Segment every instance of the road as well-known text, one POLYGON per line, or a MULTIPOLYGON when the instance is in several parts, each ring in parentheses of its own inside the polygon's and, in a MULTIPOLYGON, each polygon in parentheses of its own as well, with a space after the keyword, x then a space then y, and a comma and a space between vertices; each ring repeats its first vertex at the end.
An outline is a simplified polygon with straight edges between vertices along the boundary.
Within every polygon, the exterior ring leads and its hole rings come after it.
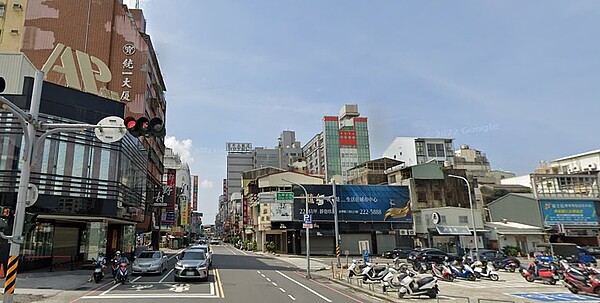
POLYGON ((70 303, 79 302, 107 303, 120 301, 135 302, 212 302, 216 301, 223 302, 299 303, 362 302, 382 302, 376 299, 371 298, 359 292, 355 292, 322 278, 309 280, 305 278, 305 273, 286 262, 266 256, 240 251, 229 245, 214 245, 213 250, 213 264, 208 282, 194 281, 174 282, 173 269, 176 260, 173 255, 169 261, 169 270, 161 275, 132 276, 130 282, 123 285, 110 283, 106 283, 96 289, 80 294, 71 294, 75 297, 60 298, 70 303))

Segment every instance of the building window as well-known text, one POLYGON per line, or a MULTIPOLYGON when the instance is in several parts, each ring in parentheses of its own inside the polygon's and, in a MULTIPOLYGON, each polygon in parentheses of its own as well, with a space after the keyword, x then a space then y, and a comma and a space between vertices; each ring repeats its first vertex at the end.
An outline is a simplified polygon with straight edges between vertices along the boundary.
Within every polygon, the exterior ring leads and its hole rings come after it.
POLYGON ((389 183, 392 184, 396 183, 396 175, 390 175, 389 178, 389 183))
POLYGON ((422 191, 418 192, 417 193, 417 198, 418 202, 427 202, 427 197, 426 192, 422 191))
POLYGON ((3 17, 4 15, 5 10, 5 6, 4 5, 0 5, 0 17, 3 17))
POLYGON ((445 157, 444 144, 440 143, 428 143, 427 146, 427 153, 428 157, 445 157))
POLYGON ((434 195, 434 199, 437 200, 442 200, 441 193, 440 191, 435 191, 433 193, 434 195))
POLYGON ((459 216, 459 223, 463 223, 466 224, 470 223, 468 221, 468 216, 459 216))
POLYGON ((447 223, 446 218, 446 216, 444 215, 440 215, 440 223, 447 223))
POLYGON ((428 157, 435 157, 436 155, 436 153, 435 144, 428 143, 427 146, 427 153, 428 157))
POLYGON ((421 216, 415 216, 415 223, 417 224, 421 224, 422 220, 421 221, 421 216))
POLYGON ((417 155, 425 155, 424 148, 424 142, 415 142, 416 154, 417 155))
POLYGON ((442 144, 436 144, 436 151, 437 157, 445 157, 444 145, 442 144))

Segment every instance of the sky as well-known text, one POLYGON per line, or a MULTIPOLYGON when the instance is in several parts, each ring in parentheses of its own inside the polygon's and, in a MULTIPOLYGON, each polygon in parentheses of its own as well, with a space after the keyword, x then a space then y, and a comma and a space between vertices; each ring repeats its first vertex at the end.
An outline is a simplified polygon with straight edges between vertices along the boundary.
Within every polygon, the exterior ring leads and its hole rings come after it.
MULTIPOLYGON (((226 170, 225 142, 246 142, 273 149, 282 130, 293 130, 302 145, 322 130, 322 116, 336 116, 343 104, 358 104, 360 115, 368 117, 372 160, 379 157, 396 136, 453 138, 455 149, 465 144, 486 154, 493 169, 512 171, 518 175, 530 173, 543 162, 600 148, 599 139, 593 135, 599 129, 595 117, 600 111, 600 1, 507 1, 297 0, 183 0, 174 1, 141 0, 140 5, 147 21, 147 33, 151 36, 167 89, 166 144, 180 154, 200 181, 198 212, 204 212, 204 224, 214 223, 226 170)), ((136 0, 123 0, 132 8, 136 0)))

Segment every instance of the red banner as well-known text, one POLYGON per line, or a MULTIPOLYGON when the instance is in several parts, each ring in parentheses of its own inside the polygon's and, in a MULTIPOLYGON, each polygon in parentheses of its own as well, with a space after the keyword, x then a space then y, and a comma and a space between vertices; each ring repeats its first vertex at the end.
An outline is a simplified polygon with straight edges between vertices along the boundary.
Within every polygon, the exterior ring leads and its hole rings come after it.
POLYGON ((198 211, 198 176, 193 176, 193 204, 192 211, 198 211))
POLYGON ((247 198, 243 198, 243 203, 242 207, 243 215, 243 225, 245 226, 249 224, 248 215, 248 200, 247 198))
POLYGON ((166 210, 169 211, 174 211, 175 209, 177 195, 176 194, 176 170, 174 169, 168 169, 167 174, 167 193, 165 193, 165 201, 167 204, 166 210))

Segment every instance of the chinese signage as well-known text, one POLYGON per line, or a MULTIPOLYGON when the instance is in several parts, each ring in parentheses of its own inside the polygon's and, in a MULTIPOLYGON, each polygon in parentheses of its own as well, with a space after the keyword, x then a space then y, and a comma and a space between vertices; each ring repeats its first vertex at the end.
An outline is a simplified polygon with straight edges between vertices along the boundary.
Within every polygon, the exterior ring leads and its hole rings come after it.
POLYGON ((121 73, 122 77, 121 86, 122 92, 121 90, 120 100, 126 102, 131 101, 131 88, 132 90, 131 81, 131 77, 133 76, 134 64, 133 58, 130 57, 135 53, 136 49, 133 44, 128 43, 122 46, 123 53, 127 56, 123 61, 121 73))
MULTIPOLYGON (((409 192, 407 186, 367 185, 338 185, 337 189, 338 205, 337 203, 339 221, 355 221, 366 222, 370 221, 379 222, 401 222, 412 223, 412 213, 409 201, 409 192)), ((333 220, 333 211, 331 203, 324 203, 323 205, 309 204, 309 214, 313 215, 314 220, 319 221, 329 221, 333 220)), ((331 185, 304 185, 309 195, 317 196, 320 195, 328 196, 332 194, 331 185)), ((294 219, 298 220, 302 219, 305 212, 305 204, 302 198, 303 194, 297 193, 294 205, 294 219)))
POLYGON ((166 203, 166 214, 162 214, 164 215, 161 221, 161 226, 170 226, 175 224, 175 206, 177 197, 176 186, 176 169, 167 169, 167 179, 166 186, 164 190, 164 203, 166 203))
POLYGON ((594 201, 576 200, 540 200, 540 206, 545 226, 546 225, 562 224, 565 225, 598 225, 596 209, 594 201))
POLYGON ((247 198, 243 198, 243 203, 242 207, 243 215, 243 224, 245 225, 249 224, 248 204, 248 200, 247 198))
POLYGON ((226 151, 229 152, 250 152, 252 149, 252 144, 250 143, 226 143, 226 151))
POLYGON ((193 176, 193 204, 192 211, 197 211, 198 209, 198 176, 193 176))
POLYGON ((277 198, 278 202, 289 201, 289 202, 293 202, 294 198, 294 193, 292 192, 277 192, 277 198))
POLYGON ((278 199, 278 203, 272 203, 270 204, 271 216, 271 221, 291 221, 292 219, 293 205, 292 203, 282 203, 278 199))

